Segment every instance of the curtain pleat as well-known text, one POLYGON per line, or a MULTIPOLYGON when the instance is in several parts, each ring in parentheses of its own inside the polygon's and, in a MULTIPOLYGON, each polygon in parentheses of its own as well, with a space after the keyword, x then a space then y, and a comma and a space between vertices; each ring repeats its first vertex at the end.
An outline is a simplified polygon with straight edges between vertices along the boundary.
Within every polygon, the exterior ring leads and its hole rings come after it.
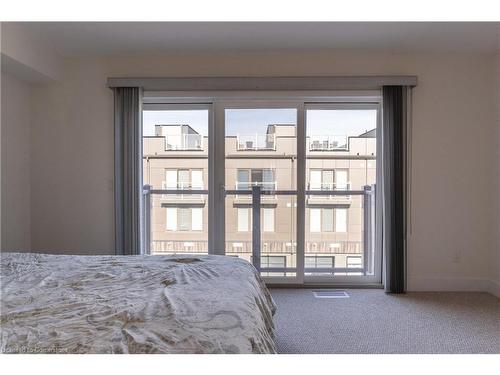
POLYGON ((405 233, 406 223, 406 150, 407 142, 406 87, 402 86, 383 86, 383 116, 381 137, 382 143, 382 159, 383 223, 384 272, 385 278, 384 282, 386 293, 404 293, 406 289, 406 237, 405 233))
POLYGON ((141 119, 142 92, 140 88, 134 87, 121 87, 114 89, 114 103, 115 163, 115 254, 120 255, 136 255, 141 254, 141 233, 140 226, 141 220, 142 166, 141 159, 142 153, 141 130, 142 126, 141 119))

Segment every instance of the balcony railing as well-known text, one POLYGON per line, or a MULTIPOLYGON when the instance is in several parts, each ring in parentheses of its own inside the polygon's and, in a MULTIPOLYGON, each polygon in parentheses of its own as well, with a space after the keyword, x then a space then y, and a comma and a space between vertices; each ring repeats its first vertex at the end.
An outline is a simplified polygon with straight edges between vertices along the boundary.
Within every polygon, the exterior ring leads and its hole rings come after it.
POLYGON ((329 151, 348 150, 348 135, 316 135, 314 136, 310 136, 309 141, 309 151, 329 151))
MULTIPOLYGON (((305 245, 305 255, 327 255, 331 254, 354 255, 359 255, 363 253, 363 241, 351 241, 343 240, 334 242, 339 246, 331 247, 331 241, 317 240, 309 239, 305 245)), ((262 246, 265 250, 266 255, 270 253, 274 255, 285 254, 292 254, 291 250, 296 251, 296 242, 272 239, 271 236, 268 238, 264 238, 262 246)), ((252 241, 246 240, 228 240, 225 245, 226 253, 237 254, 252 253, 252 241)))
MULTIPOLYGON (((310 183, 308 187, 309 191, 321 191, 325 192, 332 191, 332 192, 339 191, 351 191, 351 182, 341 184, 337 183, 310 183)), ((312 195, 308 196, 308 199, 313 200, 322 200, 322 201, 326 199, 331 200, 337 200, 340 198, 344 200, 348 199, 347 200, 351 199, 351 195, 339 195, 333 194, 329 195, 325 195, 312 195)))
POLYGON ((151 254, 160 254, 193 253, 207 253, 208 245, 208 241, 190 240, 172 240, 174 241, 166 240, 151 240, 151 254))
POLYGON ((187 150, 196 151, 203 150, 203 138, 201 134, 166 134, 165 137, 165 142, 166 150, 171 151, 187 150))
MULTIPOLYGON (((363 200, 363 222, 362 243, 352 243, 345 246, 354 246, 342 253, 356 253, 362 255, 362 265, 358 267, 323 267, 312 270, 305 269, 306 273, 310 272, 332 274, 347 273, 365 275, 373 273, 375 239, 375 185, 365 187, 361 190, 306 190, 304 195, 311 196, 360 196, 363 200)), ((191 240, 187 237, 182 240, 151 240, 151 213, 152 207, 151 196, 157 194, 190 195, 194 194, 207 195, 209 190, 166 189, 154 190, 147 184, 143 190, 144 207, 143 238, 146 253, 174 253, 178 252, 195 253, 207 252, 208 246, 207 242, 191 240)), ((256 269, 262 272, 278 272, 293 273, 297 272, 297 268, 291 267, 281 268, 261 267, 261 249, 262 245, 261 228, 261 205, 263 196, 275 195, 296 196, 297 190, 265 190, 262 186, 256 185, 250 189, 225 190, 225 195, 247 195, 251 198, 252 220, 252 236, 251 245, 245 246, 251 254, 252 263, 256 269)), ((308 248, 305 255, 310 255, 312 251, 323 254, 327 252, 308 248)), ((321 242, 312 247, 323 246, 321 242)), ((226 249, 229 253, 235 253, 234 248, 231 252, 226 249)), ((269 254, 265 251, 264 255, 269 254)))
POLYGON ((251 190, 253 186, 257 186, 261 187, 263 191, 272 191, 277 190, 277 181, 263 182, 256 181, 252 182, 245 182, 237 181, 235 185, 236 186, 236 190, 251 190))
MULTIPOLYGON (((237 181, 235 185, 236 190, 251 191, 254 186, 260 187, 262 191, 267 192, 272 192, 277 190, 277 181, 267 182, 243 182, 237 181)), ((241 195, 237 194, 235 197, 236 200, 242 200, 251 201, 251 196, 245 194, 241 195)), ((272 194, 267 194, 262 197, 263 199, 272 200, 276 199, 276 195, 272 194)))
POLYGON ((170 189, 182 191, 182 194, 162 194, 162 199, 167 200, 172 200, 172 199, 184 201, 187 200, 191 201, 192 200, 204 200, 204 194, 196 194, 191 191, 203 190, 203 184, 184 183, 180 182, 173 186, 169 184, 168 185, 166 181, 162 181, 162 189, 167 190, 165 189, 170 189))
POLYGON ((276 139, 275 134, 237 134, 237 150, 242 151, 272 150, 276 150, 276 139))

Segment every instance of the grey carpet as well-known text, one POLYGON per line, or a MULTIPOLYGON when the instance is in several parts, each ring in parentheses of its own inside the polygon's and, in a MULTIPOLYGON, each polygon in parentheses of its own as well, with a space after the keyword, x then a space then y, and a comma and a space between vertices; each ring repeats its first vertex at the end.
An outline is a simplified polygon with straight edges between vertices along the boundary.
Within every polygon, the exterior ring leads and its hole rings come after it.
POLYGON ((348 289, 350 299, 315 299, 311 289, 270 289, 278 308, 275 317, 275 332, 279 353, 487 353, 500 353, 500 299, 485 293, 409 293, 405 295, 387 295, 381 290, 348 289))

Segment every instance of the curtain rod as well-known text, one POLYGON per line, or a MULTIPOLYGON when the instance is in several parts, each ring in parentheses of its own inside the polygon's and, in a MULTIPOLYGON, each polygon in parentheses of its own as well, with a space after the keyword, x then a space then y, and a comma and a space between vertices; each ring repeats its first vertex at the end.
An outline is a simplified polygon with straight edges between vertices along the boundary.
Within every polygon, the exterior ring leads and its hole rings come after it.
POLYGON ((383 86, 394 85, 415 87, 417 83, 417 76, 411 75, 397 75, 379 76, 330 76, 276 77, 173 77, 167 78, 137 77, 110 77, 107 81, 108 88, 125 87, 140 87, 144 90, 155 91, 161 90, 176 91, 182 91, 225 90, 229 91, 238 90, 321 90, 344 89, 375 89, 383 86))

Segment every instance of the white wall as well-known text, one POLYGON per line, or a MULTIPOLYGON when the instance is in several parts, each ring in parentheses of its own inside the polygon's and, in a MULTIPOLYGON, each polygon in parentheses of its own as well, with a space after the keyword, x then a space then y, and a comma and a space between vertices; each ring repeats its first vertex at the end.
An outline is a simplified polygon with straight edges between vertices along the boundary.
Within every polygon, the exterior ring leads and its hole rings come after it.
POLYGON ((499 225, 495 207, 499 207, 496 189, 498 162, 493 74, 495 70, 495 62, 491 57, 473 56, 404 55, 381 53, 329 51, 305 52, 195 54, 79 60, 69 62, 62 83, 34 90, 33 103, 32 168, 32 241, 34 249, 58 252, 84 254, 113 253, 113 195, 112 186, 113 166, 112 93, 105 85, 108 76, 206 76, 400 74, 415 74, 419 76, 419 85, 414 91, 412 221, 412 234, 409 245, 409 289, 484 289, 485 282, 492 274, 490 265, 498 248, 496 231, 499 225))
POLYGON ((2 231, 1 250, 29 251, 31 247, 31 154, 30 146, 31 132, 31 88, 29 84, 7 74, 1 73, 1 98, 2 102, 1 123, 1 220, 2 231))
POLYGON ((2 71, 6 65, 13 75, 38 83, 46 83, 59 79, 61 75, 63 67, 63 61, 56 53, 32 33, 27 32, 21 23, 17 23, 1 22, 1 32, 2 71))
MULTIPOLYGON (((496 156, 497 178, 497 182, 496 193, 500 192, 500 53, 498 53, 496 57, 496 109, 497 115, 496 119, 497 133, 496 156)), ((492 292, 500 297, 500 199, 497 200, 497 219, 496 224, 497 241, 494 255, 497 260, 492 262, 495 266, 493 272, 493 277, 494 283, 492 286, 492 292)))
POLYGON ((6 23, 0 24, 1 48, 1 155, 1 250, 31 251, 31 226, 32 218, 31 203, 32 171, 31 166, 32 156, 31 129, 36 126, 36 119, 32 122, 32 88, 36 85, 46 85, 60 78, 63 70, 64 62, 52 49, 39 41, 36 35, 26 33, 21 24, 6 23))
POLYGON ((33 117, 36 124, 32 130, 32 237, 33 249, 61 253, 88 254, 114 254, 113 149, 113 114, 112 91, 105 87, 104 72, 93 64, 82 63, 78 68, 71 68, 63 83, 33 89, 33 117))

